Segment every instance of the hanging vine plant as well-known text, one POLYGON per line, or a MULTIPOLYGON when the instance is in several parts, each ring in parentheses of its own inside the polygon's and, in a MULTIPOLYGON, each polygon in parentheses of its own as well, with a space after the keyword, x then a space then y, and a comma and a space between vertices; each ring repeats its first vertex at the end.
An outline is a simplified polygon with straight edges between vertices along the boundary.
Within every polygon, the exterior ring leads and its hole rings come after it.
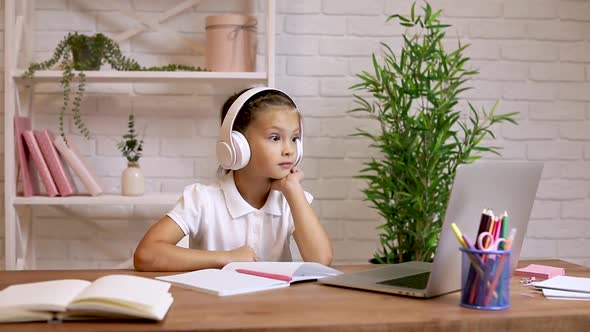
POLYGON ((51 58, 43 62, 31 63, 25 72, 24 77, 29 79, 33 78, 35 72, 41 70, 47 70, 58 64, 63 71, 62 78, 60 82, 64 92, 63 104, 59 116, 59 133, 67 143, 64 126, 64 117, 70 105, 70 100, 72 92, 71 85, 77 70, 79 81, 72 103, 71 110, 75 124, 81 134, 86 138, 90 138, 90 132, 82 119, 80 107, 85 90, 86 78, 84 71, 91 70, 99 70, 102 65, 108 63, 113 69, 121 71, 208 71, 204 68, 177 64, 170 64, 161 66, 147 67, 141 66, 136 60, 123 56, 118 43, 101 33, 89 36, 75 32, 65 36, 57 46, 51 58))

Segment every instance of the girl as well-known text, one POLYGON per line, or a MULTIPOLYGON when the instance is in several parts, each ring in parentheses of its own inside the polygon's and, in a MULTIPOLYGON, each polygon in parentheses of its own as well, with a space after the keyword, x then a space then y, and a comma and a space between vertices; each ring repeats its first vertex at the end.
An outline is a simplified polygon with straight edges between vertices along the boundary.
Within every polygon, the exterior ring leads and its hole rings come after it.
POLYGON ((263 87, 243 91, 227 100, 222 109, 222 125, 217 147, 218 160, 224 169, 217 184, 208 186, 200 184, 189 185, 173 209, 157 223, 150 228, 138 245, 134 254, 134 266, 139 271, 185 271, 209 268, 220 268, 228 263, 236 261, 291 261, 290 238, 294 238, 302 258, 327 265, 331 264, 333 255, 331 242, 310 205, 313 197, 302 189, 303 172, 296 167, 302 156, 302 127, 301 116, 293 100, 281 90, 263 87), (190 249, 175 246, 185 235, 189 235, 190 249))

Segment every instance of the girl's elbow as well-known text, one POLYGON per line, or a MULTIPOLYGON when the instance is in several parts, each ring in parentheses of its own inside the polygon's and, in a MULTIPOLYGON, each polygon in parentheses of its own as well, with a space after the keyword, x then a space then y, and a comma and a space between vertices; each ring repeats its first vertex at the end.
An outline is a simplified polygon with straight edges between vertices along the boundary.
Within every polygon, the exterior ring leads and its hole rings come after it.
POLYGON ((323 255, 320 259, 320 263, 327 266, 331 265, 333 261, 333 254, 330 252, 329 254, 323 255))
POLYGON ((153 271, 154 257, 149 251, 141 246, 139 246, 134 253, 133 260, 134 268, 138 271, 153 271))
POLYGON ((321 264, 327 266, 331 265, 333 260, 333 255, 330 251, 330 253, 320 254, 316 255, 316 256, 309 260, 310 261, 316 262, 321 264))

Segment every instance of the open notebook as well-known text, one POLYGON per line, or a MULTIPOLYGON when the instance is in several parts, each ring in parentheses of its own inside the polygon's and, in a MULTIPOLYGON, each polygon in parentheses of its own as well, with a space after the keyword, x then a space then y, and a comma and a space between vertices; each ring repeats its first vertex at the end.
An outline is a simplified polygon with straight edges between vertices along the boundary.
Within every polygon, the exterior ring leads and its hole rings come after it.
POLYGON ((173 298, 169 292, 170 284, 165 282, 137 276, 127 275, 108 275, 91 282, 86 280, 70 279, 54 280, 14 285, 8 286, 0 292, 0 322, 15 322, 69 320, 107 318, 118 318, 145 319, 157 321, 163 320, 173 302, 173 298))
POLYGON ((318 263, 308 262, 235 262, 226 265, 221 269, 207 269, 179 274, 157 277, 157 279, 169 282, 180 287, 199 291, 220 296, 241 294, 286 287, 295 282, 309 280, 315 280, 340 274, 342 272, 318 263))

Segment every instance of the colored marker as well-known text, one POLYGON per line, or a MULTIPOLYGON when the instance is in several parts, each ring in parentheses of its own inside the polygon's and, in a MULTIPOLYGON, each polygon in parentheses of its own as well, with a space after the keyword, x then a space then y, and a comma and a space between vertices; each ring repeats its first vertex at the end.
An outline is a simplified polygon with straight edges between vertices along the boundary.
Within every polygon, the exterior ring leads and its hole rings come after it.
POLYGON ((458 227, 454 222, 453 224, 452 222, 451 227, 457 239, 463 248, 468 248, 465 242, 464 241, 462 234, 458 227))

